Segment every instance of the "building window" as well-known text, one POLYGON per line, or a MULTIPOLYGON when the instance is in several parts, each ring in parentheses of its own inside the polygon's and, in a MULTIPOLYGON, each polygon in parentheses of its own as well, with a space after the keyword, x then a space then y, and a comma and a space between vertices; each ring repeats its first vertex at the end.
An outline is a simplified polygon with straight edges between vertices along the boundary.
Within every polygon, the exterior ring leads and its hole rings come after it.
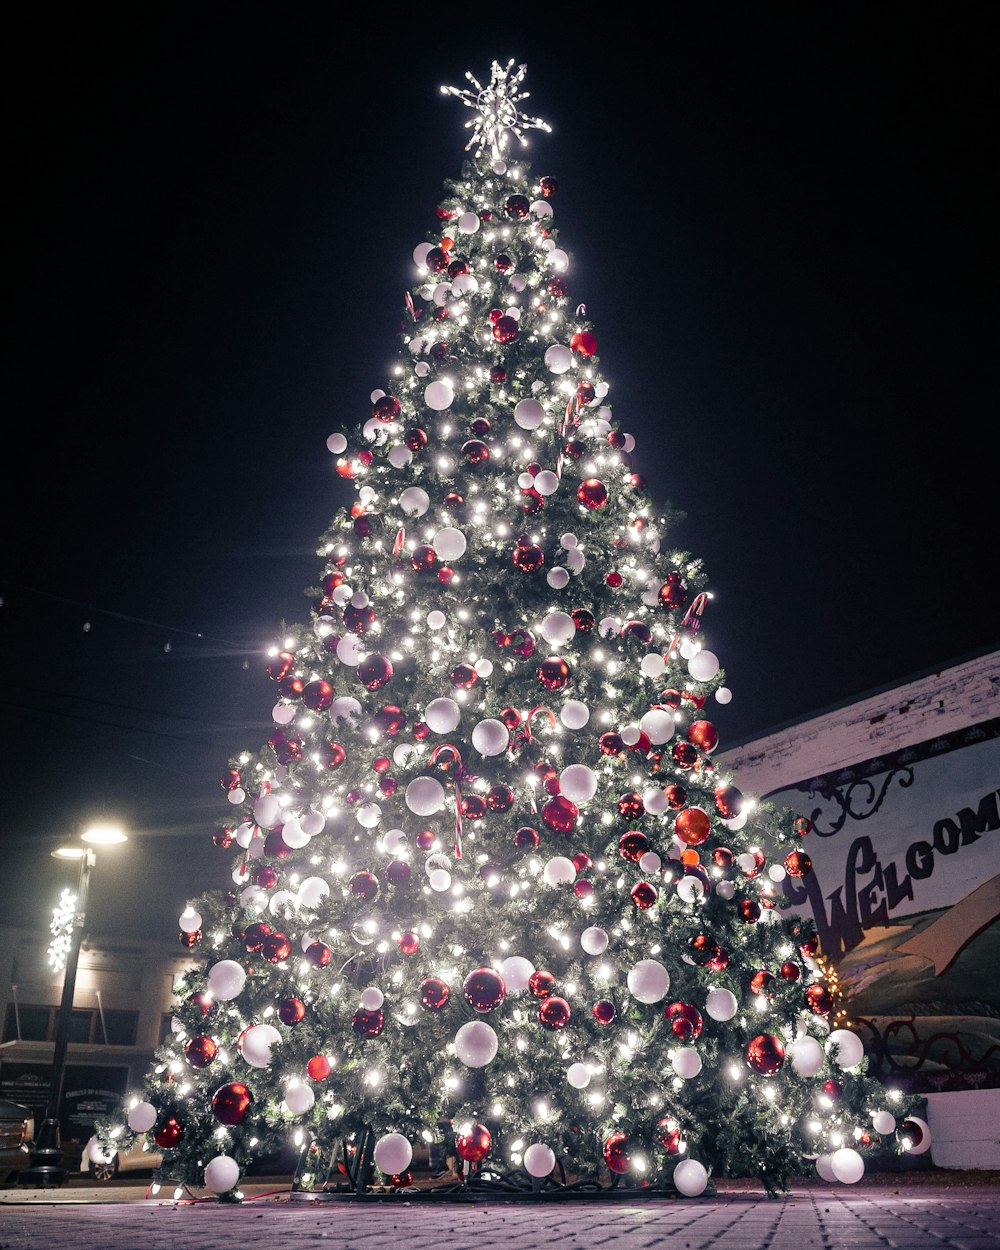
MULTIPOLYGON (((97 1009, 75 1009, 71 1013, 69 1036, 70 1043, 87 1045, 132 1046, 136 1044, 138 1012, 123 1010, 106 1010, 102 1027, 101 1014, 97 1009)), ((4 1024, 3 1041, 54 1041, 58 1016, 58 1007, 27 1005, 16 1008, 12 1002, 8 1006, 4 1024)))

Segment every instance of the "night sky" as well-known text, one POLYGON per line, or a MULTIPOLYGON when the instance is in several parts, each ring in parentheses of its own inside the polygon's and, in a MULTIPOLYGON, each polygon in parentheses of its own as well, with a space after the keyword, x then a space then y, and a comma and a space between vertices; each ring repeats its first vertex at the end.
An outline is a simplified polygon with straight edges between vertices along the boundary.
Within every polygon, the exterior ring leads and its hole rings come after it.
POLYGON ((393 358, 413 247, 429 235, 444 179, 459 173, 467 112, 437 89, 512 56, 528 63, 529 106, 553 124, 552 136, 531 134, 532 170, 557 178, 556 222, 571 259, 571 292, 593 319, 617 420, 638 439, 635 460, 657 499, 687 514, 675 543, 704 558, 716 596, 705 616, 706 635, 726 666, 734 702, 712 714, 726 746, 997 643, 996 544, 996 219, 996 4, 756 5, 665 6, 661 28, 606 29, 580 7, 472 18, 451 30, 447 9, 415 9, 404 31, 377 14, 371 30, 328 5, 87 7, 68 17, 51 10, 8 31, 7 73, 14 99, 7 167, 14 340, 5 479, 2 639, 4 921, 42 926, 67 874, 47 853, 97 815, 118 816, 133 840, 96 872, 90 928, 173 939, 184 899, 228 880, 232 857, 211 845, 211 831, 228 810, 217 781, 230 755, 267 737, 274 691, 261 664, 283 621, 303 620, 319 568, 315 541, 346 496, 324 444, 332 430, 361 424, 393 358))

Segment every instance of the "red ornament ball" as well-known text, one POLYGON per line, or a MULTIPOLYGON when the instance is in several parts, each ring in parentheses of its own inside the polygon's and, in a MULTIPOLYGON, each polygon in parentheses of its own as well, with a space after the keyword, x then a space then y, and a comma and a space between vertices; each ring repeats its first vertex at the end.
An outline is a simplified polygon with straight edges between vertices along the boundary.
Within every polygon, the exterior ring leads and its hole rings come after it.
POLYGON ((296 1024, 304 1018, 306 1010, 304 1002, 296 997, 290 997, 277 1002, 277 1014, 282 1023, 291 1026, 296 1024))
POLYGON ((163 1149, 174 1149, 185 1135, 185 1126, 174 1117, 170 1117, 163 1125, 154 1132, 154 1141, 163 1149))
POLYGON ((209 1036, 199 1035, 190 1039, 185 1048, 185 1054, 192 1067, 199 1068, 206 1067, 216 1056, 218 1049, 217 1043, 209 1036))
POLYGON ((492 330, 493 336, 500 344, 507 344, 513 342, 518 338, 519 330, 519 322, 508 314, 500 317, 494 325, 492 330))
POLYGON ((808 1005, 813 1013, 820 1015, 828 1015, 833 1011, 834 1003, 833 997, 827 986, 821 982, 817 982, 807 987, 805 997, 808 1005))
POLYGON ((607 585, 615 589, 619 588, 623 583, 623 576, 618 572, 614 570, 606 574, 605 581, 607 585))
POLYGON ((825 1095, 835 1102, 839 1101, 842 1096, 842 1087, 839 1082, 833 1079, 829 1079, 823 1083, 822 1089, 825 1095))
POLYGON ((528 988, 532 995, 537 998, 546 998, 552 994, 556 986, 556 978, 552 973, 546 970, 538 970, 529 977, 528 988))
POLYGON ((479 1013, 486 1013, 493 1010, 502 1004, 506 996, 506 985, 502 976, 491 968, 481 967, 468 975, 463 982, 463 993, 470 1006, 479 1013))
POLYGON ((605 1026, 611 1023, 615 1019, 616 1011, 614 1004, 609 1000, 599 1000, 592 1008, 592 1014, 594 1019, 600 1024, 605 1026))
POLYGON ((199 1010, 204 1017, 217 1008, 217 1003, 215 999, 204 991, 197 991, 189 996, 186 1001, 188 1005, 199 1010))
POLYGON ((786 855, 784 862, 785 869, 789 876, 800 878, 804 877, 812 871, 812 859, 802 851, 794 851, 786 855))
POLYGON ((594 477, 583 481, 579 486, 576 493, 578 501, 588 510, 595 511, 605 506, 608 496, 606 488, 602 482, 594 477))
POLYGON ((559 657, 550 657, 542 662, 537 671, 537 678, 539 682, 546 690, 555 691, 563 688, 568 684, 571 674, 571 669, 566 660, 559 657))
POLYGON ((569 1023, 571 1012, 568 1002, 563 998, 556 996, 546 997, 541 1003, 538 1012, 538 1020, 547 1028, 554 1031, 561 1030, 569 1023))
POLYGON ((696 807, 688 807, 679 812, 675 819, 674 831, 677 837, 688 846, 696 846, 706 841, 711 831, 711 824, 710 817, 703 809, 696 807))
POLYGON ((801 975, 801 970, 798 964, 790 960, 782 963, 779 969, 779 973, 784 980, 791 982, 795 982, 799 980, 801 975))
POLYGON ((411 931, 407 931, 401 934, 398 943, 398 948, 403 955, 410 956, 414 955, 419 948, 420 942, 419 936, 415 933, 411 931))
POLYGON ((639 820, 645 813, 645 807, 641 795, 635 792, 629 792, 619 797, 617 805, 619 814, 627 820, 639 820))
POLYGON ((689 727, 687 733, 688 740, 702 751, 709 754, 717 748, 719 741, 718 732, 710 722, 705 720, 699 720, 692 723, 689 727))
POLYGON ((319 942, 314 942, 307 947, 304 953, 305 959, 311 966, 320 968, 328 966, 332 959, 332 951, 326 944, 319 942))
POLYGON ((649 839, 642 831, 634 830, 622 835, 619 841, 619 853, 624 859, 637 863, 643 854, 649 850, 649 839))
POLYGON ((800 836, 806 836, 812 831, 813 827, 812 821, 804 817, 797 817, 793 824, 794 832, 800 836))
POLYGON ((575 352, 584 358, 589 358, 596 354, 598 347, 596 336, 591 332, 582 331, 576 333, 571 337, 569 347, 575 352))
POLYGON ((312 1080, 317 1081, 323 1080, 327 1078, 331 1071, 331 1066, 325 1056, 321 1055, 314 1055, 308 1061, 306 1067, 307 1074, 312 1080))
POLYGON ((684 741, 679 741, 672 747, 671 757, 675 763, 684 768, 692 768, 698 763, 698 755, 697 748, 691 743, 684 741))
POLYGON ((552 196, 557 189, 557 182, 555 178, 550 176, 544 176, 539 181, 539 190, 544 198, 548 198, 552 196))
POLYGON ((490 381, 495 384, 501 384, 507 381, 507 371, 505 366, 501 365, 493 365, 490 370, 490 381))
POLYGON ((510 787, 503 785, 494 785, 487 793, 485 799, 487 808, 493 812, 505 812, 512 807, 514 800, 514 792, 510 787))
POLYGON ((746 1060, 751 1069, 762 1075, 773 1075, 780 1069, 784 1061, 784 1047, 777 1037, 767 1034, 760 1034, 751 1040, 746 1046, 746 1060))
POLYGON ((740 814, 743 804, 743 793, 734 786, 724 786, 716 789, 714 793, 714 800, 717 813, 722 819, 731 820, 740 814))
POLYGON ((371 691, 378 690, 393 677, 393 666, 387 657, 375 654, 367 657, 357 667, 357 678, 365 688, 371 691))
POLYGON ((605 1141, 603 1147, 603 1157, 610 1171, 620 1175, 627 1172, 631 1164, 628 1139, 626 1133, 618 1132, 609 1136, 605 1141))
POLYGON ((686 1041, 698 1039, 702 1031, 703 1021, 701 1014, 693 1004, 678 1001, 669 1004, 665 1011, 665 1015, 674 1036, 686 1041))
POLYGON ((577 608, 572 611, 571 615, 577 632, 586 634, 592 632, 596 624, 596 620, 594 615, 590 610, 583 608, 577 608))
POLYGON ((230 1082, 217 1089, 212 1098, 213 1113, 220 1123, 231 1126, 235 1126, 243 1122, 253 1101, 252 1094, 246 1085, 241 1082, 230 1082))
POLYGON ((658 601, 665 610, 674 610, 683 608, 687 604, 688 596, 687 588, 679 573, 673 572, 667 578, 660 588, 658 595, 658 601))
POLYGON ((474 1163, 482 1162, 490 1152, 492 1141, 491 1134, 486 1126, 478 1122, 470 1125, 466 1131, 456 1134, 455 1141, 456 1149, 460 1157, 467 1162, 474 1163))
POLYGON ((539 834, 534 828, 528 827, 521 827, 515 833, 513 841, 516 848, 530 850, 537 848, 539 841, 539 834))
POLYGON ((466 461, 469 465, 474 466, 486 463, 490 457, 490 447, 480 439, 469 439, 462 445, 461 452, 466 461))
POLYGON ((384 1027, 384 1016, 381 1010, 371 1011, 360 1007, 352 1016, 352 1027, 360 1036, 371 1037, 379 1036, 384 1027))
POLYGON ((323 742, 319 745, 318 752, 319 762, 327 768, 333 770, 340 766, 346 759, 346 752, 340 744, 333 742, 323 742))
POLYGON ((292 952, 292 945, 286 935, 278 933, 272 933, 265 937, 261 949, 264 959, 272 963, 281 963, 288 959, 292 952))
POLYGON ((540 547, 520 539, 515 545, 512 556, 512 561, 515 567, 521 572, 535 572, 544 565, 544 553, 540 547))
POLYGON ((425 1009, 432 1011, 438 1011, 446 1006, 450 998, 450 990, 447 984, 439 978, 433 977, 424 980, 419 987, 419 993, 421 1004, 425 1009))
POLYGON ((514 194, 509 196, 505 203, 505 208, 508 214, 518 220, 524 219, 528 214, 530 206, 530 202, 526 196, 519 194, 514 194))
POLYGON ((769 971, 762 969, 755 972, 750 981, 750 990, 752 994, 770 999, 774 996, 775 977, 769 971))
POLYGON ((202 930, 198 929, 193 931, 181 931, 179 934, 179 942, 186 948, 191 949, 197 945, 202 939, 203 935, 202 930))
POLYGON ((656 888, 647 882, 643 881, 636 884, 631 891, 631 898, 636 907, 641 910, 648 910, 656 903, 658 896, 656 888))
MULTIPOLYGON (((266 665, 265 671, 272 680, 281 681, 291 673, 295 664, 295 656, 290 652, 282 651, 266 665)), ((239 785, 239 774, 234 770, 230 770, 236 773, 235 785, 239 785)), ((329 576, 336 576, 343 582, 343 576, 339 574, 329 576)), ((335 589, 340 582, 335 582, 331 589, 335 589)), ((224 778, 224 784, 228 784, 228 780, 224 778)), ((230 784, 229 788, 233 788, 230 784)))
POLYGON ((739 902, 738 911, 740 918, 743 922, 749 924, 755 923, 760 919, 761 909, 759 903, 753 899, 744 899, 739 902))
POLYGON ((682 1132, 679 1123, 669 1115, 657 1122, 655 1129, 656 1137, 659 1142, 670 1155, 679 1152, 682 1136, 682 1132))
POLYGON ((372 902, 379 893, 379 883, 377 877, 369 871, 361 871, 352 876, 349 883, 349 892, 360 897, 366 902, 372 902))
POLYGON ((386 422, 398 419, 401 413, 401 406, 399 400, 390 395, 382 395, 373 403, 373 416, 382 421, 386 422))
POLYGON ((579 809, 573 802, 562 795, 556 795, 545 804, 542 810, 542 818, 547 827, 558 833, 569 833, 575 828, 579 814, 579 809))

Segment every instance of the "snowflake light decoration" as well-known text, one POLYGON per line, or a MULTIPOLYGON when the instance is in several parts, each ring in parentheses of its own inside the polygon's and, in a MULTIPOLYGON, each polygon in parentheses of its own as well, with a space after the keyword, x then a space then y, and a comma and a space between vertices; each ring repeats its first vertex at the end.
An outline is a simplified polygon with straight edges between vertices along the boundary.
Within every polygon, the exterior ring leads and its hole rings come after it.
POLYGON ((493 60, 489 84, 484 88, 470 71, 465 76, 475 89, 464 89, 448 86, 441 86, 442 93, 459 98, 466 107, 475 110, 476 116, 464 124, 473 130, 473 135, 466 147, 467 151, 475 148, 475 155, 479 158, 488 147, 494 160, 501 158, 509 143, 510 134, 515 135, 524 147, 528 144, 522 132, 527 129, 538 129, 551 133, 551 127, 542 119, 521 113, 517 107, 519 102, 529 97, 530 93, 519 91, 526 73, 526 66, 522 64, 511 74, 515 63, 513 57, 505 67, 493 60))

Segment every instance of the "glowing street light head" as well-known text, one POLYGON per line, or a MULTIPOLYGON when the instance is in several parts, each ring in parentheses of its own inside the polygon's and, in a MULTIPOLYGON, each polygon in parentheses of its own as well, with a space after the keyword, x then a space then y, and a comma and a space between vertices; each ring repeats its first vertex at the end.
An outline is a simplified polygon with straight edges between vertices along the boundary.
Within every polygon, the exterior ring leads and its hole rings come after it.
POLYGON ((114 826, 97 825, 89 828, 81 835, 83 841, 93 845, 111 845, 125 843, 128 839, 127 835, 120 829, 114 826))
POLYGON ((530 93, 518 91, 526 73, 526 65, 521 65, 511 74, 515 63, 512 58, 505 67, 493 60, 490 80, 486 88, 468 71, 465 76, 475 89, 461 89, 449 86, 441 86, 442 93, 455 96, 468 108, 475 110, 476 116, 465 124, 474 132, 465 150, 475 149, 475 155, 479 158, 487 148, 494 160, 501 158, 509 143, 510 134, 514 134, 524 147, 528 144, 522 132, 527 129, 538 129, 551 133, 551 126, 541 119, 521 113, 517 107, 519 102, 529 97, 530 93))

